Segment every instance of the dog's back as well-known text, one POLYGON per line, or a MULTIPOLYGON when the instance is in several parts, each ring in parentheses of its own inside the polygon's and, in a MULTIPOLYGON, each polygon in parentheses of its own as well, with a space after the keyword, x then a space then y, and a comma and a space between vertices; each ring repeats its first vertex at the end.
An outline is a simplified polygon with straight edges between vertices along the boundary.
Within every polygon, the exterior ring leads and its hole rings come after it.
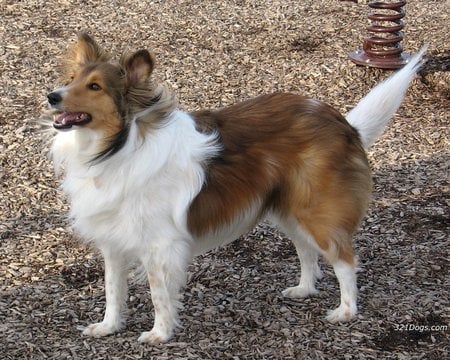
MULTIPOLYGON (((206 167, 206 180, 201 192, 195 198, 188 212, 188 228, 197 238, 213 237, 215 241, 223 241, 222 228, 236 228, 243 217, 250 217, 245 225, 251 227, 263 216, 269 214, 287 220, 296 219, 304 228, 313 233, 321 248, 325 250, 330 249, 330 257, 335 258, 339 255, 334 251, 350 251, 351 241, 345 245, 332 244, 345 233, 351 236, 355 231, 366 208, 370 191, 370 175, 365 153, 361 145, 358 134, 337 111, 325 104, 312 99, 292 94, 272 94, 259 97, 221 110, 196 112, 192 114, 200 131, 218 132, 222 150, 219 155, 211 160, 206 167)), ((349 258, 349 254, 341 253, 343 257, 349 258)))

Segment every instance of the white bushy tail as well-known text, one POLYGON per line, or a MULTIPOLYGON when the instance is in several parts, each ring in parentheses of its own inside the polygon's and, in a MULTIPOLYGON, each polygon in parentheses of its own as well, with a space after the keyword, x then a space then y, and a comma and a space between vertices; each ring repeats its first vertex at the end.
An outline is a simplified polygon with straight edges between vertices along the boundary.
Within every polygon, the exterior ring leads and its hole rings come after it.
POLYGON ((403 68, 381 83, 374 88, 359 102, 355 108, 350 111, 346 118, 349 123, 359 131, 363 145, 365 149, 370 148, 373 144, 381 135, 400 106, 405 96, 407 89, 417 73, 425 62, 423 57, 428 47, 424 46, 417 54, 413 56, 403 68))

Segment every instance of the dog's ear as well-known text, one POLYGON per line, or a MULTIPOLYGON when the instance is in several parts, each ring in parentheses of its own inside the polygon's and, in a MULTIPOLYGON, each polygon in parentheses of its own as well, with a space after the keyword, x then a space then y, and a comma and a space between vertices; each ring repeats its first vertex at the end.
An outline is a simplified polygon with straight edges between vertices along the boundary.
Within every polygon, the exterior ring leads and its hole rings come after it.
POLYGON ((76 43, 69 47, 67 55, 63 59, 61 66, 61 71, 62 75, 60 81, 64 84, 69 83, 79 69, 90 62, 105 62, 109 60, 109 55, 86 33, 79 33, 76 43))
POLYGON ((79 33, 77 43, 71 48, 69 56, 72 63, 81 66, 86 64, 90 62, 105 61, 109 61, 109 56, 101 48, 95 41, 93 38, 86 33, 79 33))
POLYGON ((131 55, 123 57, 121 61, 122 65, 126 72, 127 82, 128 86, 135 86, 148 80, 154 68, 155 64, 155 56, 146 50, 140 50, 131 55))

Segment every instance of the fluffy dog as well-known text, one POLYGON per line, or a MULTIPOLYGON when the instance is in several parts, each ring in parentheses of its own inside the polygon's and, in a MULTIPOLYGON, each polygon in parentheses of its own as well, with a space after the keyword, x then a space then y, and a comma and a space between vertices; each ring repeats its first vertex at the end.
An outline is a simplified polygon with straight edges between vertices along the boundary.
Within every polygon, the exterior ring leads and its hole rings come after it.
POLYGON ((177 327, 180 291, 185 282, 187 266, 195 255, 232 241, 251 229, 262 219, 270 219, 294 242, 301 264, 300 284, 283 291, 285 297, 300 298, 316 293, 315 281, 322 276, 317 261, 320 254, 332 265, 340 286, 341 303, 326 316, 330 322, 348 321, 357 313, 357 289, 352 238, 367 208, 371 192, 371 176, 365 151, 378 137, 400 105, 408 87, 422 63, 423 50, 400 71, 374 89, 345 117, 325 103, 303 96, 279 93, 261 96, 226 108, 188 113, 177 110, 176 98, 165 88, 149 81, 155 65, 154 56, 145 49, 123 56, 118 64, 112 63, 107 53, 88 34, 80 34, 77 42, 67 54, 65 64, 65 85, 48 95, 53 125, 56 131, 51 151, 56 168, 65 172, 63 188, 70 200, 74 228, 86 241, 93 242, 102 252, 105 262, 106 311, 103 321, 86 327, 83 334, 102 337, 123 328, 127 293, 127 272, 131 263, 139 262, 147 272, 155 314, 153 330, 141 334, 138 341, 150 343, 167 342, 177 327))

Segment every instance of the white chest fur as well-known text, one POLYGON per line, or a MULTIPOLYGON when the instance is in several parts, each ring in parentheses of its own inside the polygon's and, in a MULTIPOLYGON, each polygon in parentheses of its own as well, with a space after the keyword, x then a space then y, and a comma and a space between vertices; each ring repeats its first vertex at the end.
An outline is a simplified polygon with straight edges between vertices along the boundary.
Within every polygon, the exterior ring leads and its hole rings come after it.
POLYGON ((95 144, 98 140, 98 135, 82 128, 57 135, 52 148, 52 154, 57 167, 64 166, 65 176, 63 187, 71 202, 71 217, 76 231, 87 241, 92 241, 100 248, 109 247, 139 254, 156 241, 173 238, 191 240, 186 225, 186 217, 188 206, 201 189, 205 176, 203 168, 204 161, 217 153, 218 149, 214 135, 206 135, 196 132, 193 120, 186 114, 176 111, 167 125, 141 138, 135 122, 131 127, 126 145, 114 156, 96 164, 88 165, 88 159, 94 155, 95 144))

